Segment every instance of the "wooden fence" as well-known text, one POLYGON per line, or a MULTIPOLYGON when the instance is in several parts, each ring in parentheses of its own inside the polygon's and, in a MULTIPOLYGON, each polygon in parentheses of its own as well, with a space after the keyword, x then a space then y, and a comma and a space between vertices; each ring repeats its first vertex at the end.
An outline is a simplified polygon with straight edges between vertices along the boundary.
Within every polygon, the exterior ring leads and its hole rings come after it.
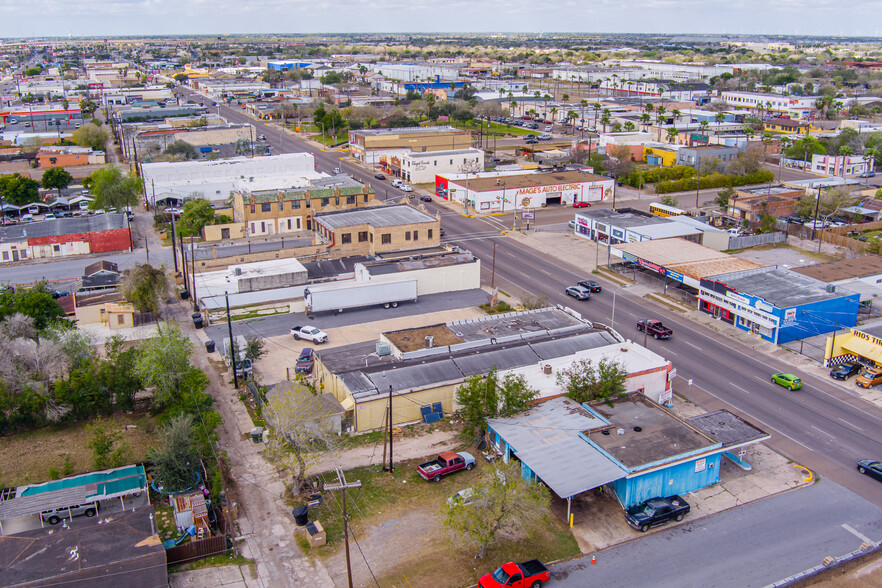
POLYGON ((166 552, 167 565, 169 566, 181 563, 185 563, 197 560, 203 558, 224 553, 227 548, 226 536, 214 536, 204 539, 190 542, 167 549, 166 552))

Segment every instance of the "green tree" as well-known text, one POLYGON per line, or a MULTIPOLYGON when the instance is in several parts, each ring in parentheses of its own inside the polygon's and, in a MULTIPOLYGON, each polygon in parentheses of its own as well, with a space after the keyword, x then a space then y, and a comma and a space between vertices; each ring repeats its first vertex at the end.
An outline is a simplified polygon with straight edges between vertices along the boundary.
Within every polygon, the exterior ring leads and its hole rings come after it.
POLYGON ((184 490, 192 486, 196 480, 196 475, 199 469, 201 456, 195 438, 191 415, 180 415, 170 419, 161 429, 159 434, 160 448, 151 448, 147 454, 147 459, 154 463, 152 472, 157 485, 165 492, 176 492, 184 490))
POLYGON ((724 210, 728 208, 729 202, 730 199, 736 196, 735 190, 730 187, 719 191, 715 200, 717 205, 724 210))
POLYGON ((137 311, 142 313, 151 312, 158 315, 160 302, 168 293, 168 281, 165 273, 162 268, 157 269, 148 264, 138 264, 125 271, 120 288, 123 297, 134 306, 137 311))
POLYGON ((136 393, 142 389, 141 381, 136 372, 136 364, 139 353, 138 346, 127 346, 126 340, 120 336, 114 336, 105 341, 105 360, 100 363, 98 376, 104 387, 113 394, 113 401, 116 409, 128 411, 134 409, 134 398, 136 393))
POLYGON ((86 427, 90 436, 88 446, 93 452, 92 464, 94 469, 101 470, 120 467, 126 464, 129 450, 128 445, 124 443, 116 444, 124 437, 120 431, 114 431, 110 429, 111 423, 99 419, 86 427))
POLYGON ((469 431, 484 430, 486 426, 486 419, 502 416, 508 416, 527 409, 530 403, 538 397, 538 392, 527 385, 523 377, 508 373, 500 382, 495 365, 486 376, 474 375, 467 378, 456 390, 456 398, 461 407, 460 415, 469 426, 469 431))
POLYGON ((844 208, 852 205, 858 200, 851 193, 847 187, 835 187, 822 191, 820 198, 820 202, 818 202, 817 193, 807 195, 800 199, 795 212, 802 217, 814 218, 816 206, 818 211, 819 225, 817 226, 822 226, 822 220, 834 215, 844 208))
POLYGON ((177 226, 182 229, 185 235, 200 235, 204 226, 211 224, 215 217, 215 212, 209 201, 201 198, 197 198, 185 202, 181 216, 177 226))
POLYGON ((194 368, 190 365, 190 357, 193 348, 192 341, 173 323, 158 323, 156 336, 145 341, 141 344, 139 357, 135 365, 135 372, 145 387, 153 388, 152 407, 156 410, 161 410, 179 401, 184 390, 199 387, 191 372, 194 368))
POLYGON ((48 327, 60 321, 64 316, 64 311, 51 294, 45 281, 41 281, 29 288, 19 288, 14 291, 7 289, 0 293, 0 321, 15 314, 21 314, 33 319, 33 326, 38 332, 42 332, 48 327))
POLYGON ((18 205, 25 205, 39 200, 39 190, 40 184, 33 179, 22 176, 18 173, 7 175, 0 175, 0 198, 6 202, 18 205))
POLYGON ((678 207, 678 201, 676 197, 666 194, 660 198, 660 203, 667 206, 678 207))
POLYGON ((176 140, 167 146, 163 152, 166 155, 176 159, 185 160, 193 160, 198 158, 198 155, 194 147, 190 144, 180 140, 176 140))
POLYGON ((521 476, 520 462, 513 460, 509 464, 499 461, 490 466, 484 467, 478 480, 473 486, 473 496, 470 504, 465 505, 455 501, 445 505, 441 510, 442 523, 454 537, 454 544, 477 550, 475 558, 483 558, 488 547, 502 535, 512 535, 532 531, 546 518, 551 497, 545 486, 534 481, 527 482, 521 476))
POLYGON ((261 337, 254 335, 246 337, 245 359, 251 360, 253 362, 258 360, 267 353, 265 340, 261 337))
POLYGON ((88 147, 96 151, 100 151, 104 150, 107 139, 107 132, 102 128, 92 123, 88 123, 75 130, 71 138, 76 145, 88 147))
POLYGON ((73 178, 70 173, 62 167, 54 167, 45 170, 41 179, 41 184, 44 189, 57 189, 59 198, 61 190, 66 188, 73 182, 73 178))
POLYGON ((566 389, 567 396, 580 403, 602 400, 612 407, 614 398, 625 396, 625 379, 628 373, 623 364, 607 359, 602 359, 596 364, 590 360, 583 359, 573 363, 570 367, 560 370, 557 375, 557 382, 566 389))
POLYGON ((785 150, 785 158, 811 162, 812 154, 817 154, 822 155, 826 154, 826 149, 823 143, 814 137, 806 137, 795 141, 790 147, 785 150))
POLYGON ((91 190, 94 199, 90 206, 94 209, 109 209, 120 210, 126 207, 133 207, 138 203, 142 188, 142 179, 124 173, 116 165, 106 168, 98 169, 84 180, 84 185, 91 190))

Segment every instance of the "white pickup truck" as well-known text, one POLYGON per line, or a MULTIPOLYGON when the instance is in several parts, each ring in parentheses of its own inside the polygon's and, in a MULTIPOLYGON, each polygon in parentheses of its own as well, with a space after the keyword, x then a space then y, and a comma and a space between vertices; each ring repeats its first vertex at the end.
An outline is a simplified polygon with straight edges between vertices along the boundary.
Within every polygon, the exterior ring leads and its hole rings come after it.
POLYGON ((307 325, 308 326, 296 326, 291 329, 290 333, 294 338, 296 340, 304 339, 309 340, 316 344, 324 343, 328 341, 328 335, 316 327, 307 325))

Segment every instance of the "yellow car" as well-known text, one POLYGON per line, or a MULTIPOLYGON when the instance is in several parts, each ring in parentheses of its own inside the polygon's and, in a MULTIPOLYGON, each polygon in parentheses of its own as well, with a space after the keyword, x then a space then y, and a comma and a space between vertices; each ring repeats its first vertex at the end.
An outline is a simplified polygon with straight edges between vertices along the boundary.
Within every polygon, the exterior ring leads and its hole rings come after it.
POLYGON ((859 375, 856 381, 857 385, 866 388, 871 388, 882 383, 882 368, 874 367, 876 368, 868 368, 859 375))

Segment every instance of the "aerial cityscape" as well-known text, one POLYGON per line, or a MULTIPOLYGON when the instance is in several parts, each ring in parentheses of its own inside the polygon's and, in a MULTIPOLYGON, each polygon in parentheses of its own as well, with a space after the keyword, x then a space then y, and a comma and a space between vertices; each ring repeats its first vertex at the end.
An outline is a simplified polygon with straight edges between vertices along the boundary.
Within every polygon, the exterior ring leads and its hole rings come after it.
POLYGON ((582 588, 587 586, 868 588, 882 586, 882 307, 882 71, 882 38, 872 2, 847 12, 835 4, 559 5, 557 11, 501 3, 399 6, 191 3, 183 6, 161 1, 66 6, 0 2, 6 33, 0 40, 0 587, 144 587, 582 588))

